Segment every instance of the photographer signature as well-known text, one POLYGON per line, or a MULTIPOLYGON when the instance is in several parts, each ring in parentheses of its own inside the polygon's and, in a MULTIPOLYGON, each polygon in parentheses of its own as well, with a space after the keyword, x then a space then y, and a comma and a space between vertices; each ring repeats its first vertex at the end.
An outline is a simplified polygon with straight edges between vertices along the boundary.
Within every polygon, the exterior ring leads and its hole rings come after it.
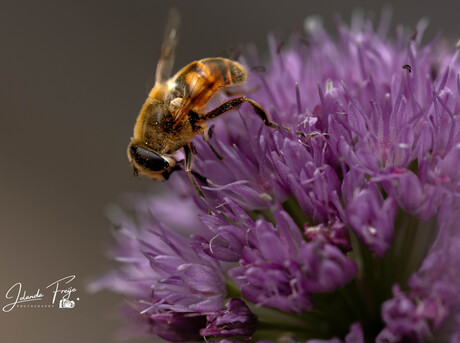
MULTIPOLYGON (((39 288, 34 294, 30 295, 23 289, 21 282, 16 282, 6 293, 6 299, 13 299, 13 301, 5 305, 2 309, 5 312, 10 312, 19 304, 44 300, 44 295, 39 288)), ((66 285, 75 279, 76 275, 69 275, 51 283, 45 289, 52 288, 52 295, 53 295, 51 304, 54 305, 54 304, 58 295, 62 296, 59 302, 59 308, 72 308, 76 305, 74 301, 70 300, 71 294, 76 292, 78 290, 71 286, 65 288, 60 285, 66 285)))

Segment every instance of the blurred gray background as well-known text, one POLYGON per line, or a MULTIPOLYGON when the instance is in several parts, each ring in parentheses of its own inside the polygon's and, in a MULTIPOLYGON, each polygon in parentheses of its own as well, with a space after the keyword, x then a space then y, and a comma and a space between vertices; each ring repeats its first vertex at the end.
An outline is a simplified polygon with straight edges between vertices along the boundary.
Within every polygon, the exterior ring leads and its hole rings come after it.
POLYGON ((152 83, 168 7, 175 6, 182 15, 182 27, 175 70, 196 59, 218 55, 234 44, 255 42, 261 51, 266 51, 266 32, 277 30, 286 34, 291 27, 301 25, 305 16, 317 14, 323 17, 326 26, 332 27, 335 13, 348 20, 353 9, 358 8, 375 13, 377 18, 384 4, 392 5, 394 23, 404 23, 412 28, 421 17, 428 17, 431 22, 426 36, 431 37, 440 30, 455 41, 460 37, 460 1, 400 1, 393 3, 374 1, 261 1, 163 1, 145 0, 127 1, 109 0, 75 1, 63 0, 21 1, 3 0, 0 5, 0 101, 1 106, 0 167, 0 306, 7 304, 5 293, 15 282, 21 282, 27 291, 33 292, 66 275, 74 274, 78 277, 72 283, 81 299, 73 310, 17 308, 7 314, 0 310, 0 342, 40 342, 49 343, 114 342, 114 331, 124 323, 116 317, 116 309, 122 297, 104 292, 90 295, 84 291, 85 284, 93 277, 107 270, 111 264, 103 255, 110 242, 110 225, 104 214, 105 207, 127 192, 151 190, 153 181, 133 178, 125 153, 137 114, 152 83))

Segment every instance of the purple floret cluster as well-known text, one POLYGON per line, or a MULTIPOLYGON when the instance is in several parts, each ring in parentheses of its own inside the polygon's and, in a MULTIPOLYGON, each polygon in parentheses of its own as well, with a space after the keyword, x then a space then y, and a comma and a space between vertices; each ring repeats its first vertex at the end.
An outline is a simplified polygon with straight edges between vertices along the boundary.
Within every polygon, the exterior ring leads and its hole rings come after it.
POLYGON ((283 45, 273 35, 269 41, 271 60, 265 65, 252 49, 242 62, 251 70, 247 89, 256 90, 246 95, 265 107, 271 119, 286 129, 266 127, 249 105, 216 119, 210 143, 223 158, 219 158, 199 136, 194 141, 196 152, 193 169, 206 197, 201 199, 183 171, 175 172, 159 194, 129 197, 124 210, 113 207, 109 213, 116 227, 114 255, 119 267, 92 285, 93 289, 108 288, 125 295, 130 300, 126 310, 136 324, 135 333, 152 334, 172 342, 208 340, 233 341, 271 341, 349 343, 460 342, 460 125, 457 120, 460 109, 460 64, 455 46, 438 39, 422 44, 424 22, 420 23, 413 32, 398 28, 394 39, 386 38, 390 23, 385 18, 375 29, 372 21, 355 16, 349 26, 339 21, 334 39, 315 21, 307 21, 305 32, 292 33, 289 43, 283 45))

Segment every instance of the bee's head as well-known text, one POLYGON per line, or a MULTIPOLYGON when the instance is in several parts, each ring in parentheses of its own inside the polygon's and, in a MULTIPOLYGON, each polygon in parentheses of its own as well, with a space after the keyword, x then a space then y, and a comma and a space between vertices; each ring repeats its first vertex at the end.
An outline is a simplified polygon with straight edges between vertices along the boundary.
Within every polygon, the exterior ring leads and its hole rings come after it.
POLYGON ((164 180, 168 178, 171 172, 176 169, 176 160, 171 157, 158 154, 147 147, 136 144, 130 143, 128 147, 128 159, 133 167, 134 175, 143 174, 155 180, 164 180))

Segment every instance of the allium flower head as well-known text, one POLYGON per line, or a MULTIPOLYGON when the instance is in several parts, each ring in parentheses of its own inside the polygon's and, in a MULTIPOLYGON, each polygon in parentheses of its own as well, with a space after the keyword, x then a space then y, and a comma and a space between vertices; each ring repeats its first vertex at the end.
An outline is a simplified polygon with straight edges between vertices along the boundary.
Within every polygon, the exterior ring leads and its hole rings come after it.
POLYGON ((285 128, 279 130, 265 126, 249 105, 217 119, 211 143, 223 159, 219 158, 200 137, 193 140, 197 152, 193 167, 207 199, 201 200, 183 171, 175 172, 165 186, 165 193, 130 199, 136 219, 120 210, 111 211, 117 228, 114 254, 121 267, 94 284, 93 288, 108 288, 124 294, 130 299, 129 312, 136 323, 145 323, 146 330, 135 328, 137 333, 151 333, 170 341, 183 341, 224 338, 232 341, 367 342, 460 342, 460 132, 458 118, 460 107, 460 67, 457 50, 437 41, 422 44, 424 21, 410 34, 399 28, 394 39, 386 38, 389 21, 384 19, 375 30, 371 22, 355 16, 350 27, 338 20, 336 37, 332 38, 320 25, 307 21, 306 34, 294 33, 285 49, 272 35, 269 41, 271 60, 265 68, 254 50, 249 50, 242 61, 251 71, 249 89, 258 89, 248 95, 267 109, 271 119, 285 128))

